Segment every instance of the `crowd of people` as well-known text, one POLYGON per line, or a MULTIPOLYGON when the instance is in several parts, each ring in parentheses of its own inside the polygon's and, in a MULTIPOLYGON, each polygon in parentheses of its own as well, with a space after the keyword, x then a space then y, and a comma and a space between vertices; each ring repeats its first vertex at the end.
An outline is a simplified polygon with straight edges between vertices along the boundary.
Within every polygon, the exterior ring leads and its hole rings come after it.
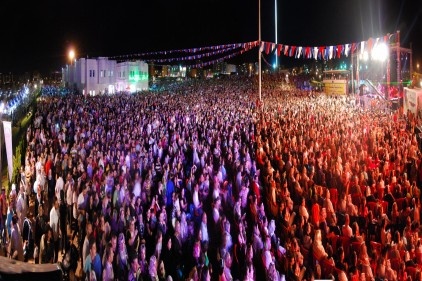
POLYGON ((419 236, 422 167, 417 139, 413 131, 416 124, 412 117, 388 111, 363 109, 358 102, 351 102, 349 98, 310 94, 287 85, 284 76, 265 75, 262 93, 263 102, 256 101, 257 83, 252 78, 234 77, 220 79, 183 81, 177 88, 161 92, 88 97, 75 95, 58 96, 50 95, 40 101, 26 135, 27 149, 19 183, 9 197, 1 195, 2 219, 9 247, 8 256, 24 261, 28 234, 24 231, 26 218, 33 218, 34 258, 38 263, 53 263, 68 250, 69 243, 77 246, 83 277, 89 280, 297 280, 331 279, 340 280, 421 280, 422 246, 419 236))

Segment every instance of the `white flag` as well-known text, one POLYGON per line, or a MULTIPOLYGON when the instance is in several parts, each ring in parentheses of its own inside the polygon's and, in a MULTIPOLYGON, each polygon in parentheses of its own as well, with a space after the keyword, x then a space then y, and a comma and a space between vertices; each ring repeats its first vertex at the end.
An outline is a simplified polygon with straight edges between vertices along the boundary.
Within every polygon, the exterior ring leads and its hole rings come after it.
POLYGON ((8 168, 9 178, 9 182, 12 182, 13 166, 13 156, 12 141, 12 137, 11 122, 9 121, 3 121, 4 134, 6 149, 7 158, 8 168))

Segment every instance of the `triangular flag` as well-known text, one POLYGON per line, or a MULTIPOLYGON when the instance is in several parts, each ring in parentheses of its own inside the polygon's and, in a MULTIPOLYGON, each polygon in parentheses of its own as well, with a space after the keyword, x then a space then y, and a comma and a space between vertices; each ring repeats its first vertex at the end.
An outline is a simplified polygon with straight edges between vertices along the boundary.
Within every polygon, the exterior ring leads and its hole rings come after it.
POLYGON ((313 50, 313 56, 315 59, 316 61, 318 57, 318 47, 314 47, 313 50))
POLYGON ((320 55, 322 58, 323 59, 325 59, 325 48, 323 47, 319 47, 320 55))
POLYGON ((284 55, 287 56, 288 54, 289 46, 288 45, 284 45, 284 55))
POLYGON ((259 50, 262 54, 264 47, 264 42, 261 42, 260 50, 259 50))
POLYGON ((332 59, 333 57, 333 46, 329 46, 329 59, 332 59))
POLYGON ((296 46, 291 46, 291 49, 289 55, 291 57, 295 54, 296 46))
POLYGON ((306 47, 305 50, 305 57, 309 59, 310 57, 311 59, 311 56, 310 47, 306 47))
POLYGON ((350 45, 349 44, 345 44, 345 46, 344 53, 347 58, 350 50, 350 45))
POLYGON ((271 48, 271 53, 275 48, 275 43, 272 43, 271 48))
POLYGON ((277 56, 280 56, 280 52, 282 47, 282 44, 278 44, 277 47, 277 56))
POLYGON ((337 48, 337 58, 340 58, 341 52, 342 54, 343 46, 342 45, 338 45, 337 48))
POLYGON ((269 54, 271 45, 268 41, 266 44, 266 52, 265 50, 266 54, 269 54))
POLYGON ((302 47, 300 46, 298 47, 297 56, 295 57, 300 58, 302 51, 302 47))
POLYGON ((361 41, 361 42, 360 46, 361 44, 360 54, 363 55, 365 48, 365 41, 361 41))

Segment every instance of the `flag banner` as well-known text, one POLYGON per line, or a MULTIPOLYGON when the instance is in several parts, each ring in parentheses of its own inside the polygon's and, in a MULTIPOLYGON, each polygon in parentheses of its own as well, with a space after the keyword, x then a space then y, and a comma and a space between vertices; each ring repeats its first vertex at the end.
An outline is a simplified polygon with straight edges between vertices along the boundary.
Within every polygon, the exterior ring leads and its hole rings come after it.
POLYGON ((8 165, 9 181, 10 182, 12 181, 13 167, 13 154, 12 141, 12 137, 11 122, 9 121, 3 121, 4 135, 6 148, 7 160, 8 165))

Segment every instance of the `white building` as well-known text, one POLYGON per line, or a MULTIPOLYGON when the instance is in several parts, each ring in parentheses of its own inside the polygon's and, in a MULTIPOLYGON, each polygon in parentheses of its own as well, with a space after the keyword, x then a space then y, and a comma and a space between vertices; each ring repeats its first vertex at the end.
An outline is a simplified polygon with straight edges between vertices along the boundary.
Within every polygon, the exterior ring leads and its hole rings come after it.
POLYGON ((114 60, 110 60, 105 57, 101 57, 97 58, 89 59, 82 58, 75 60, 72 65, 68 65, 62 69, 62 80, 66 86, 76 89, 85 95, 110 94, 123 91, 134 93, 134 92, 146 90, 148 89, 148 64, 142 61, 132 61, 118 62, 114 60))

